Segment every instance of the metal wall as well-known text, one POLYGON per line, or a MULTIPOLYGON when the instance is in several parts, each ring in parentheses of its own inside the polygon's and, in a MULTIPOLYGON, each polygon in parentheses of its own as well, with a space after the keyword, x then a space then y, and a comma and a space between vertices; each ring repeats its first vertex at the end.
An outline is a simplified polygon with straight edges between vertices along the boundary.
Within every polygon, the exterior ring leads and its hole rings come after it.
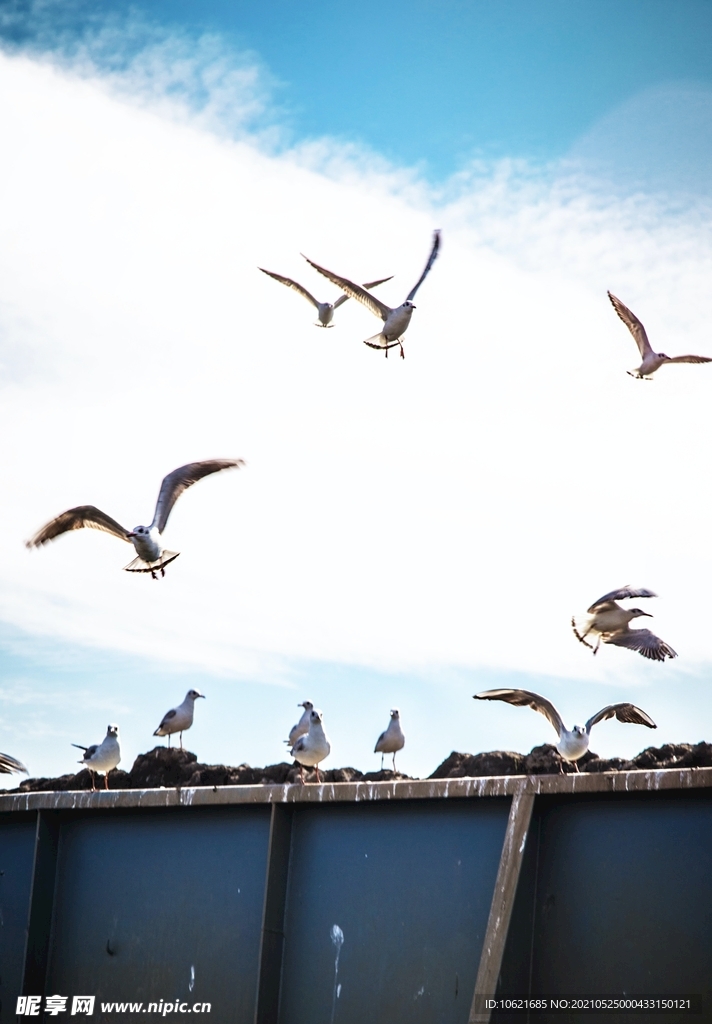
MULTIPOLYGON (((697 994, 706 1000, 702 1020, 712 1020, 712 768, 692 772, 630 773, 626 776, 516 778, 292 787, 265 786, 0 797, 0 1021, 14 1021, 17 994, 96 994, 95 1021, 120 1019, 100 1012, 101 1001, 203 1001, 212 1003, 211 1020, 225 1024, 361 1024, 364 1020, 396 1024, 473 1024, 491 1019, 472 994, 697 994)), ((578 1016, 532 1016, 531 1020, 565 1022, 578 1016)), ((492 1021, 527 1021, 526 1016, 493 1014, 492 1021)), ((664 1024, 690 1019, 674 1014, 652 1018, 664 1024)), ((615 1024, 624 1017, 589 1017, 615 1024)))

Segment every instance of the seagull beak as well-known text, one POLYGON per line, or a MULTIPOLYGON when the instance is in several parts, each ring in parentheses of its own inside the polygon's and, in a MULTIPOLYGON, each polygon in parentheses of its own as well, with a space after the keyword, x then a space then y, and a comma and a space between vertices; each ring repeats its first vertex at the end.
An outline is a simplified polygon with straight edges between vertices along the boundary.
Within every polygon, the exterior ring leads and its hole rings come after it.
POLYGON ((131 532, 130 531, 127 535, 127 538, 133 538, 137 535, 135 533, 131 532))

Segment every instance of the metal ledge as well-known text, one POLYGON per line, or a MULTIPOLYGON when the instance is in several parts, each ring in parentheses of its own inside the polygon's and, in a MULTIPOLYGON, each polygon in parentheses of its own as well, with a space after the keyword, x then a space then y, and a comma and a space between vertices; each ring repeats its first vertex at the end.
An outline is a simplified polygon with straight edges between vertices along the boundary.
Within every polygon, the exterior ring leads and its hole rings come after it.
POLYGON ((0 796, 0 813, 46 810, 89 810, 232 805, 245 804, 323 803, 494 797, 508 797, 524 792, 535 794, 626 793, 666 790, 686 790, 712 787, 712 767, 700 768, 670 769, 552 775, 504 776, 427 780, 306 784, 168 788, 137 790, 34 792, 0 796))

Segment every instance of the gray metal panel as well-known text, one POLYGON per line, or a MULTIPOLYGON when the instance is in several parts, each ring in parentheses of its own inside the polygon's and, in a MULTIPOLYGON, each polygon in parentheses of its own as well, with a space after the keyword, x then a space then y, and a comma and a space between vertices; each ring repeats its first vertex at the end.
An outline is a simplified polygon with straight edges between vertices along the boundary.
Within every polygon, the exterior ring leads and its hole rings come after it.
POLYGON ((280 1019, 284 1024, 360 1024, 371 1019, 394 1024, 464 1024, 467 1020, 509 812, 509 800, 494 799, 485 801, 420 802, 320 807, 300 806, 295 813, 285 929, 286 937, 280 1019))
POLYGON ((7 815, 0 817, 0 1019, 3 1023, 15 1020, 16 997, 22 992, 22 975, 34 856, 36 824, 36 814, 10 819, 7 815))
POLYGON ((64 994, 95 994, 99 1000, 145 1002, 162 1000, 203 1001, 212 1003, 211 1019, 227 1024, 245 1024, 253 1018, 263 902, 270 808, 241 807, 189 811, 94 814, 62 823, 48 992, 64 994))
MULTIPOLYGON (((531 846, 523 872, 507 950, 500 994, 525 991, 531 954, 531 994, 702 994, 705 998, 704 1020, 712 1020, 712 801, 708 792, 636 796, 590 796, 579 798, 540 797, 537 805, 538 829, 532 827, 531 846)), ((615 1024, 631 1019, 616 1015, 586 1016, 586 1020, 615 1024)), ((564 1017, 536 1015, 537 1024, 564 1024, 564 1017)), ((652 1017, 662 1024, 688 1018, 677 1014, 652 1017)), ((525 1022, 523 1017, 498 1016, 492 1020, 525 1022)))

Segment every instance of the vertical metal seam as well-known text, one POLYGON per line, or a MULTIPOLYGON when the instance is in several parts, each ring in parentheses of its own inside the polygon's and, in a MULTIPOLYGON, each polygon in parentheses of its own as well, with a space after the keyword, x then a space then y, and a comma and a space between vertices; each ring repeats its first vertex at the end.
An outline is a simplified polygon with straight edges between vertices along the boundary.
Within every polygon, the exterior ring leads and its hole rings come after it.
POLYGON ((22 993, 28 995, 45 995, 51 948, 51 938, 53 925, 59 838, 59 820, 56 812, 39 810, 37 814, 31 886, 28 907, 22 979, 22 993))
POLYGON ((469 1017, 468 1024, 489 1024, 491 1011, 480 1009, 479 1004, 483 998, 494 995, 498 979, 506 941, 535 799, 533 788, 525 782, 513 795, 488 920, 469 1017))

